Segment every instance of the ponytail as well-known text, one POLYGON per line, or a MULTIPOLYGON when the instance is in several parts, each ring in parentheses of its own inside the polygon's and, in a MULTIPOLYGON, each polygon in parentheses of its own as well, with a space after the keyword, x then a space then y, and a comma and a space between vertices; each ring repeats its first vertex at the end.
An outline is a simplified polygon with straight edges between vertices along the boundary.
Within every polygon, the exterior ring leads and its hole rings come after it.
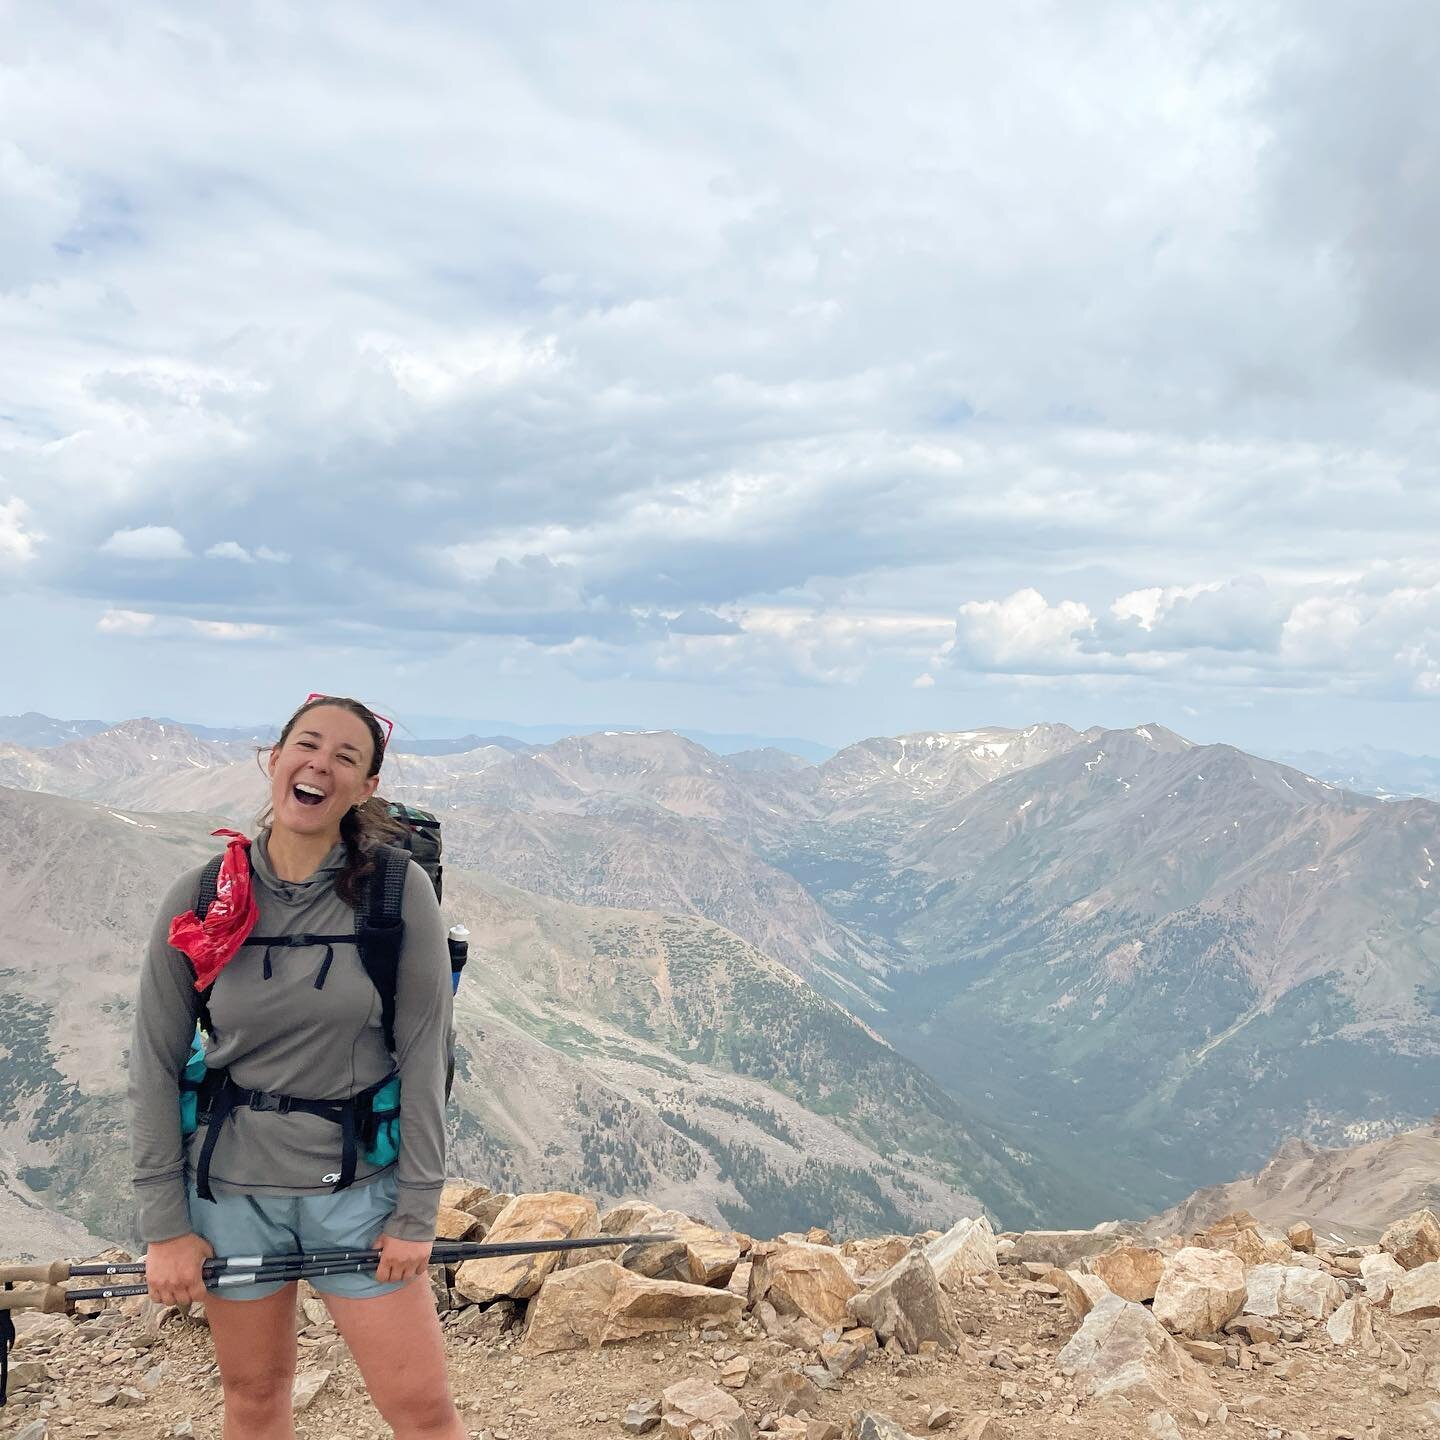
POLYGON ((340 824, 340 836, 345 848, 345 861, 335 881, 336 892, 345 903, 352 906, 356 905, 362 893, 364 882, 376 869, 374 849, 403 834, 404 828, 390 816, 387 802, 375 795, 364 803, 347 811, 340 824))

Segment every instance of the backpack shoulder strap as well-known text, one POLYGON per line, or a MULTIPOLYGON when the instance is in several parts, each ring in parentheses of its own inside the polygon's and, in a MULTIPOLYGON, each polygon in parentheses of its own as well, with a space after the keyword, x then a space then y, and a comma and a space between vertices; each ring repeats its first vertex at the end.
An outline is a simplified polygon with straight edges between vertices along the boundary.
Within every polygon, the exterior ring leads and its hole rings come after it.
MULTIPOLYGON (((208 860, 201 874, 193 911, 199 920, 203 921, 217 894, 218 878, 224 857, 224 851, 208 860)), ((208 1002, 214 983, 199 993, 198 1020, 200 1026, 207 1034, 212 1032, 213 1026, 208 1007, 208 1002)))
POLYGON ((201 874, 194 909, 197 918, 203 921, 217 894, 218 878, 225 854, 221 852, 208 861, 201 874))
POLYGON ((382 1028, 387 1047, 393 1052, 395 1048, 394 1020, 399 961, 404 936, 403 894, 411 856, 404 850, 383 844, 375 849, 375 869, 368 878, 365 895, 357 911, 357 940, 362 964, 380 996, 382 1028))

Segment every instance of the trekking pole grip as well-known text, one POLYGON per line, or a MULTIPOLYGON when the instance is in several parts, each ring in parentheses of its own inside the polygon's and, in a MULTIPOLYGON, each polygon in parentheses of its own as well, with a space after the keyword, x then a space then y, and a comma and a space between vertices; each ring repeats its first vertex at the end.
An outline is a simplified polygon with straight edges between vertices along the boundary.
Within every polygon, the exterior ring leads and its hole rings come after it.
POLYGON ((67 1291, 57 1285, 48 1285, 39 1289, 0 1291, 0 1311, 35 1309, 45 1313, 66 1313, 71 1303, 67 1291))
POLYGON ((7 1284, 17 1282, 28 1282, 42 1284, 56 1284, 70 1278, 70 1264, 62 1259, 51 1262, 33 1265, 0 1265, 0 1284, 7 1284))

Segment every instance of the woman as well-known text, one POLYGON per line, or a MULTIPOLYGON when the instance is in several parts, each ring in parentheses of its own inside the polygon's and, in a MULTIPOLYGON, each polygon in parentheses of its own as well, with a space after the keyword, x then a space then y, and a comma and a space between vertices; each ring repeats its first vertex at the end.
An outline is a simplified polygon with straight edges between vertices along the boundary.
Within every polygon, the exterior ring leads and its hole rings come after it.
MULTIPOLYGON (((226 1440, 288 1440, 294 1434, 290 1398, 296 1359, 295 1281, 206 1293, 201 1264, 212 1254, 257 1254, 333 1248, 378 1248, 383 1256, 374 1275, 330 1276, 313 1281, 356 1361, 375 1404, 398 1438, 465 1440, 449 1391, 442 1338, 427 1272, 444 1169, 443 1110, 451 989, 443 923, 429 879, 411 863, 403 891, 404 934, 395 993, 392 1055, 384 1038, 379 997, 353 944, 240 947, 219 971, 209 995, 205 1065, 248 1093, 330 1099, 358 1096, 398 1070, 403 1105, 398 1160, 351 1156, 355 1181, 337 1189, 342 1169, 343 1127, 322 1115, 238 1105, 220 1122, 207 1159, 209 1200, 200 1198, 192 1178, 208 1126, 182 1137, 178 1079, 187 1061, 201 1002, 191 961, 169 943, 172 919, 196 906, 200 870, 182 876, 163 901, 143 966, 130 1059, 130 1091, 135 1190, 150 1296, 159 1303, 205 1300, 224 1390, 226 1440)), ((374 713, 351 698, 313 697, 292 716, 270 754, 271 818, 249 852, 259 937, 350 934, 376 839, 383 839, 385 806, 374 800, 387 737, 374 713)))

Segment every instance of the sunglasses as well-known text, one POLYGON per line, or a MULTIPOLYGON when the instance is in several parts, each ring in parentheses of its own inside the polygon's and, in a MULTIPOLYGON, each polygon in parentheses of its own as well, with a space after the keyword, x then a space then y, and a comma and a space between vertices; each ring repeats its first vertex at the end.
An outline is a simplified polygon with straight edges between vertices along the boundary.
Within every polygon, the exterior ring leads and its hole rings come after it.
MULTIPOLYGON (((387 748, 393 733, 394 721, 370 709, 369 713, 384 727, 385 737, 385 744, 387 748)), ((342 697, 336 697, 319 692, 311 692, 303 703, 307 705, 314 701, 321 700, 333 700, 342 697)))

